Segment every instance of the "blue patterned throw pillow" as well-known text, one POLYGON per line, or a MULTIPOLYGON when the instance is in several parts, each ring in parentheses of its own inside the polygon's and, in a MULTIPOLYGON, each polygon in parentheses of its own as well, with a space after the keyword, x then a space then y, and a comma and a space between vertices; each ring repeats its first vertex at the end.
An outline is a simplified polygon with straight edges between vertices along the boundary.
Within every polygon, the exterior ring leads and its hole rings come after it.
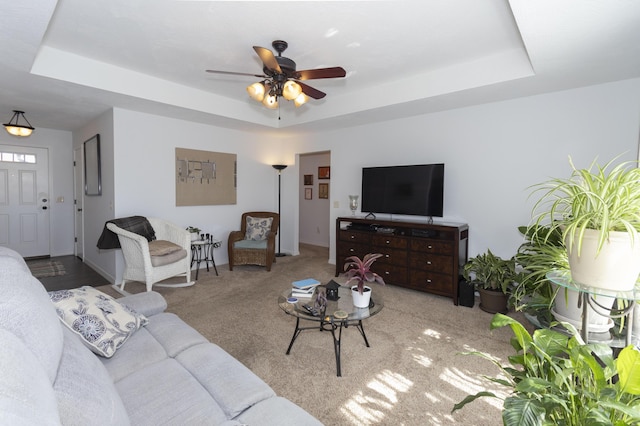
POLYGON ((249 216, 246 216, 246 230, 245 239, 250 240, 258 241, 265 240, 267 236, 271 229, 273 218, 257 218, 249 216))
POLYGON ((121 304, 111 297, 90 286, 86 286, 76 289, 55 291, 49 292, 50 298, 62 323, 73 332, 81 337, 82 342, 96 354, 109 358, 113 356, 118 348, 120 348, 133 333, 148 323, 148 319, 144 316, 121 304))

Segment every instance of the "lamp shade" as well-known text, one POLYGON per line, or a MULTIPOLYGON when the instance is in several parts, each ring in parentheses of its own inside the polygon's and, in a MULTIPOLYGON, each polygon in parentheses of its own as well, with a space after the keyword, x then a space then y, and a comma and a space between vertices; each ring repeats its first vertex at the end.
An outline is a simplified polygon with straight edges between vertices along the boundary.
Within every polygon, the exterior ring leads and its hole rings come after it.
POLYGON ((294 101, 294 105, 297 107, 299 107, 307 102, 309 98, 304 93, 300 93, 300 95, 295 98, 294 101))
POLYGON ((277 97, 273 95, 269 94, 267 94, 262 101, 263 105, 270 109, 274 109, 278 107, 278 104, 277 97))
POLYGON ((13 110, 13 115, 9 122, 4 124, 5 128, 7 132, 13 135, 21 137, 26 137, 31 135, 34 129, 30 124, 24 115, 24 111, 13 110), (27 124, 19 124, 20 116, 27 124))
POLYGON ((256 82, 247 87, 247 89, 246 89, 249 94, 251 98, 259 102, 263 101, 265 93, 265 88, 264 84, 260 82, 256 82))
POLYGON ((294 81, 288 80, 283 87, 282 94, 285 99, 290 100, 294 100, 302 93, 302 89, 300 85, 294 81))

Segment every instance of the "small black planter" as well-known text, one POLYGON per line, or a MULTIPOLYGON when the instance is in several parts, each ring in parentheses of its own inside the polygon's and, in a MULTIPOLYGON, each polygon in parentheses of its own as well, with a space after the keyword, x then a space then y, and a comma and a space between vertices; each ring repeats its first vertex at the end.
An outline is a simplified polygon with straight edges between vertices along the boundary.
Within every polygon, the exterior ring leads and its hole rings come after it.
POLYGON ((462 278, 459 282, 458 297, 458 301, 459 305, 472 308, 475 303, 475 286, 471 283, 463 279, 462 278))

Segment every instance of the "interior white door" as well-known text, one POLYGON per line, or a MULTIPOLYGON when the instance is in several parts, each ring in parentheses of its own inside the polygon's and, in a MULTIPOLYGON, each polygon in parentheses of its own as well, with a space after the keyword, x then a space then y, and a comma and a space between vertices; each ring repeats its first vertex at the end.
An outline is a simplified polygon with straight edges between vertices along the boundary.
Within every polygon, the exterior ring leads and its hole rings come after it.
POLYGON ((74 191, 75 223, 75 255, 84 260, 83 245, 83 199, 84 177, 83 172, 84 168, 83 163, 83 155, 82 146, 81 146, 74 149, 74 191))
POLYGON ((49 242, 50 234, 49 224, 50 218, 49 182, 48 177, 48 150, 44 148, 0 145, 0 244, 15 250, 24 257, 49 256, 50 252, 49 242))

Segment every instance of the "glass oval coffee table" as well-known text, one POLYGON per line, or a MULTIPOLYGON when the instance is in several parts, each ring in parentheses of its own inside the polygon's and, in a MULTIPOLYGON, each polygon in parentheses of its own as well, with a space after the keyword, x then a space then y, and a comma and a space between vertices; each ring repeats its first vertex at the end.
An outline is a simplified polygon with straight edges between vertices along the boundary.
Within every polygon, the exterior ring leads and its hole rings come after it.
POLYGON ((363 326, 363 321, 380 312, 384 306, 380 293, 375 293, 368 308, 356 308, 353 303, 350 287, 339 286, 338 291, 338 300, 327 300, 326 308, 323 313, 319 312, 315 316, 303 307, 306 303, 313 308, 315 297, 298 299, 297 303, 289 303, 288 300, 291 296, 291 288, 283 292, 278 296, 278 304, 283 311, 289 315, 296 317, 296 326, 286 354, 290 354, 293 344, 300 333, 305 330, 330 331, 333 338, 337 372, 337 376, 341 376, 340 349, 342 329, 351 326, 355 326, 363 337, 366 346, 370 347, 363 326), (312 326, 300 327, 300 320, 319 323, 312 326))

